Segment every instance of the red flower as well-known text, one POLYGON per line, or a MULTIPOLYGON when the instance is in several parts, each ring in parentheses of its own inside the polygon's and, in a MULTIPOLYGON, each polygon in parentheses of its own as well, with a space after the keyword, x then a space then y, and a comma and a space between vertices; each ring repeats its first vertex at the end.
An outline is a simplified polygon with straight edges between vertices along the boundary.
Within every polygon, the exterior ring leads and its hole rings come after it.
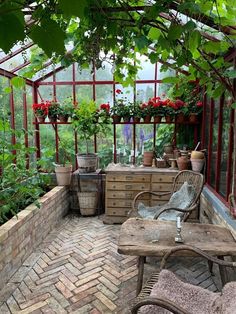
POLYGON ((115 93, 120 94, 122 91, 120 89, 116 89, 115 92, 115 93))
POLYGON ((182 100, 178 99, 176 99, 175 104, 178 109, 184 106, 185 104, 182 100))
POLYGON ((196 105, 198 107, 202 107, 203 106, 203 102, 202 101, 198 101, 196 105))
POLYGON ((110 107, 109 103, 105 104, 101 104, 100 106, 100 109, 104 110, 108 112, 110 111, 110 107))

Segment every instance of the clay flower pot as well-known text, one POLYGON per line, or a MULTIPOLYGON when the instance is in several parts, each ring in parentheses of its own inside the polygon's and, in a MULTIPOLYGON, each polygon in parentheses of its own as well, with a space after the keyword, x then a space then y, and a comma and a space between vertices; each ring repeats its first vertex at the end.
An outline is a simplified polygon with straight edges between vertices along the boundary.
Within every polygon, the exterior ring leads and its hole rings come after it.
POLYGON ((133 117, 133 121, 136 123, 139 123, 140 121, 140 117, 133 117))
POLYGON ((40 123, 44 123, 46 118, 46 115, 43 115, 39 116, 41 115, 36 115, 37 121, 40 123))
POLYGON ((186 156, 182 156, 178 158, 177 161, 178 168, 180 171, 183 170, 188 170, 189 168, 189 160, 186 156))
POLYGON ((189 116, 189 122, 194 123, 198 122, 198 115, 194 113, 190 113, 189 116))
POLYGON ((154 119, 155 124, 156 123, 160 123, 162 119, 162 116, 155 116, 154 119))
POLYGON ((173 116, 165 116, 165 121, 168 123, 172 123, 174 118, 173 116))
POLYGON ((143 118, 145 123, 149 123, 151 121, 151 117, 152 116, 148 115, 143 118))
POLYGON ((192 170, 197 172, 201 172, 204 166, 205 162, 205 160, 203 159, 198 159, 194 158, 193 160, 192 158, 190 159, 191 161, 192 170))
POLYGON ((124 116, 123 119, 124 122, 130 122, 130 116, 124 116))
POLYGON ((115 115, 113 115, 112 118, 114 123, 119 123, 121 120, 121 116, 115 115))
POLYGON ((186 120, 185 119, 184 113, 180 112, 182 113, 178 113, 176 117, 176 123, 182 123, 186 120))
POLYGON ((152 165, 152 163, 154 155, 153 151, 146 151, 145 153, 144 151, 143 158, 143 165, 146 166, 151 167, 152 165))

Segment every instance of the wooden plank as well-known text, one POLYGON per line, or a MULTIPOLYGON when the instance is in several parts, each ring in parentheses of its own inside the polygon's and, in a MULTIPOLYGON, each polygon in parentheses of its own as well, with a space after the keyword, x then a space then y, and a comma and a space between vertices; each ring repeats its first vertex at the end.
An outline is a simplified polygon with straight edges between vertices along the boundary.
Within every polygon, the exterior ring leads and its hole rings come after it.
MULTIPOLYGON (((121 227, 120 236, 118 246, 118 253, 137 256, 163 256, 169 249, 179 244, 175 244, 176 228, 175 223, 164 221, 147 220, 136 218, 129 218, 121 227)), ((187 223, 182 223, 182 229, 181 233, 184 240, 184 244, 188 245, 195 246, 215 256, 226 256, 224 255, 236 256, 236 243, 232 235, 228 229, 222 227, 209 224, 187 223)), ((191 256, 193 252, 181 252, 180 256, 191 256)))
POLYGON ((125 216, 111 216, 106 214, 103 219, 103 223, 106 224, 120 224, 126 221, 127 219, 127 217, 125 216))
POLYGON ((107 181, 116 182, 122 181, 129 182, 150 182, 151 178, 151 175, 149 174, 109 174, 108 172, 107 177, 107 181))
MULTIPOLYGON (((106 193, 106 197, 108 198, 112 198, 123 199, 121 198, 133 200, 136 195, 141 191, 117 191, 107 190, 106 193)), ((143 199, 149 199, 151 195, 145 194, 141 197, 140 196, 141 201, 143 199)))
POLYGON ((131 183, 121 182, 107 182, 106 188, 108 189, 106 190, 110 190, 131 191, 135 191, 140 190, 138 191, 150 190, 150 183, 135 183, 129 182, 131 183))

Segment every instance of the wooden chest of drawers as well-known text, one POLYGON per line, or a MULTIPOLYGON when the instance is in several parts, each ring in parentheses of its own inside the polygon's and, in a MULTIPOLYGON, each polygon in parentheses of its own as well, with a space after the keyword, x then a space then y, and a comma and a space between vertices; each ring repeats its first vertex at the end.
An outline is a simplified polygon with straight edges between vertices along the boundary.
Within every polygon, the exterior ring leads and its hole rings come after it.
MULTIPOLYGON (((106 181, 105 204, 105 214, 104 223, 121 223, 125 221, 128 213, 132 207, 132 202, 136 194, 142 191, 149 190, 163 192, 167 192, 171 190, 173 180, 178 172, 177 170, 163 169, 158 168, 138 167, 134 168, 128 167, 119 167, 115 166, 106 170, 106 181)), ((154 196, 150 196, 147 194, 141 199, 141 202, 148 206, 166 203, 169 199, 169 195, 160 197, 154 196)))

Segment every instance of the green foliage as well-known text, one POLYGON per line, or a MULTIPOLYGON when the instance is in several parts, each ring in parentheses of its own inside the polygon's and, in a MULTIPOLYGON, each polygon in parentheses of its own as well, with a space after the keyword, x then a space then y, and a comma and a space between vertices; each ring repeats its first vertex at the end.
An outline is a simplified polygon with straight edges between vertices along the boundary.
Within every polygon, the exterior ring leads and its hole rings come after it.
POLYGON ((100 133, 105 135, 109 127, 109 116, 106 116, 102 110, 100 113, 95 102, 91 100, 83 100, 75 110, 72 119, 72 123, 74 127, 81 139, 86 141, 86 152, 89 153, 89 141, 91 137, 100 133))
POLYGON ((13 131, 10 127, 7 116, 6 116, 3 111, 0 119, 0 169, 1 173, 0 178, 0 224, 2 224, 22 209, 31 203, 35 202, 38 198, 44 192, 45 184, 48 184, 48 177, 40 175, 35 168, 26 168, 26 156, 28 156, 28 161, 31 154, 35 152, 35 148, 26 148, 24 144, 24 138, 19 136, 23 134, 21 132, 13 131), (16 135, 19 141, 15 144, 11 144, 9 140, 12 135, 16 135))

